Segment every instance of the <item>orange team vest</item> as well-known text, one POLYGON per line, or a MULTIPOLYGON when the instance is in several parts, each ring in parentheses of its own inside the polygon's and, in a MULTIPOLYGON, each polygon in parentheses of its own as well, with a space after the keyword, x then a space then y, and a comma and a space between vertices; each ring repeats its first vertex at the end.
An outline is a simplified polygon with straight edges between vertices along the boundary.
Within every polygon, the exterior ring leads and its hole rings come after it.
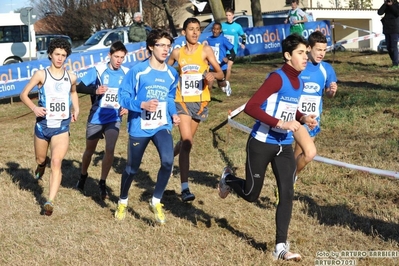
POLYGON ((202 57, 203 45, 199 44, 197 49, 195 50, 193 54, 187 54, 185 51, 185 46, 180 47, 178 62, 178 70, 180 75, 180 79, 178 87, 176 93, 175 102, 210 102, 210 92, 206 81, 203 76, 205 72, 209 71, 209 65, 203 61, 202 57))

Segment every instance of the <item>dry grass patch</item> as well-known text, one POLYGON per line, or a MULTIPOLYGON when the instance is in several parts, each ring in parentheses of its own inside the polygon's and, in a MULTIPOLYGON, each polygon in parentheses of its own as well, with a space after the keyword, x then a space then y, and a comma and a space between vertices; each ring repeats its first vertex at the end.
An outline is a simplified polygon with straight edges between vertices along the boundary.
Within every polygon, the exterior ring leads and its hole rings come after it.
MULTIPOLYGON (((107 182, 111 197, 103 202, 98 196, 98 181, 100 174, 104 145, 101 140, 89 171, 86 196, 73 189, 79 177, 81 157, 85 147, 85 126, 90 104, 89 96, 80 96, 81 114, 79 120, 71 125, 71 137, 69 150, 63 164, 63 180, 56 202, 54 214, 50 217, 40 216, 41 208, 48 194, 49 167, 41 183, 33 180, 34 159, 33 148, 33 134, 34 116, 19 102, 0 104, 1 140, 0 182, 1 244, 0 261, 2 265, 242 265, 283 265, 285 262, 273 262, 271 256, 275 235, 274 176, 269 168, 261 196, 256 203, 250 204, 232 194, 224 200, 219 199, 215 188, 224 165, 230 165, 240 177, 245 175, 245 145, 248 135, 226 125, 227 112, 242 105, 260 85, 268 73, 281 64, 280 56, 268 56, 263 58, 254 58, 235 64, 232 83, 233 93, 230 98, 218 89, 213 90, 209 119, 200 125, 192 151, 190 176, 191 188, 197 199, 191 204, 183 204, 180 199, 179 169, 176 158, 174 170, 163 199, 167 221, 164 227, 157 226, 147 204, 151 197, 160 160, 153 145, 149 146, 129 195, 128 215, 124 221, 118 223, 113 217, 119 194, 120 177, 126 162, 127 132, 123 123, 115 154, 115 161, 107 182)), ((301 175, 296 190, 293 214, 289 232, 292 249, 303 256, 303 261, 296 265, 313 265, 320 252, 387 250, 399 251, 399 196, 397 180, 316 162, 312 162, 301 175)), ((397 169, 399 116, 398 79, 396 73, 388 72, 389 59, 387 54, 346 52, 327 57, 336 69, 339 80, 339 90, 335 99, 325 99, 322 131, 316 142, 319 155, 354 164, 390 170, 397 169)), ((398 258, 356 258, 357 265, 399 265, 398 258)), ((254 121, 243 113, 234 119, 250 128, 254 121)), ((174 139, 178 140, 178 130, 174 129, 174 139)))

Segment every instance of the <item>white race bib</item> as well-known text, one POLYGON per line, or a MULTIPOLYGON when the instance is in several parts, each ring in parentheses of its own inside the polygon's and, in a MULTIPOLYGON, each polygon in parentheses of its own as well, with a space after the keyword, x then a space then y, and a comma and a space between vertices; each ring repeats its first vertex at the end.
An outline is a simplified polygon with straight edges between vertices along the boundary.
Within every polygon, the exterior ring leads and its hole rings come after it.
POLYGON ((221 62, 219 60, 219 51, 220 53, 219 48, 219 46, 211 46, 212 49, 216 58, 218 63, 220 64, 221 62))
POLYGON ((120 106, 118 102, 118 88, 108 88, 101 99, 100 106, 102 108, 120 109, 120 106))
POLYGON ((302 95, 300 99, 299 105, 299 109, 301 113, 308 115, 309 114, 314 114, 318 116, 319 116, 320 104, 320 96, 306 95, 302 95))
POLYGON ((229 41, 230 43, 234 45, 234 41, 235 39, 234 35, 225 35, 225 36, 229 41))
POLYGON ((160 126, 167 124, 167 114, 166 109, 167 103, 165 102, 159 102, 156 111, 152 112, 144 110, 142 111, 141 116, 141 129, 154 129, 160 126))
POLYGON ((183 74, 182 76, 181 89, 182 96, 196 96, 202 94, 203 88, 203 75, 201 74, 183 74))
MULTIPOLYGON (((298 105, 297 104, 285 102, 281 101, 278 106, 277 112, 276 113, 275 118, 280 119, 286 122, 290 121, 295 120, 296 116, 296 113, 298 105)), ((272 130, 281 133, 287 133, 287 130, 282 129, 273 127, 272 130)))
POLYGON ((69 103, 69 95, 48 94, 46 98, 46 118, 49 119, 66 119, 70 116, 69 103))

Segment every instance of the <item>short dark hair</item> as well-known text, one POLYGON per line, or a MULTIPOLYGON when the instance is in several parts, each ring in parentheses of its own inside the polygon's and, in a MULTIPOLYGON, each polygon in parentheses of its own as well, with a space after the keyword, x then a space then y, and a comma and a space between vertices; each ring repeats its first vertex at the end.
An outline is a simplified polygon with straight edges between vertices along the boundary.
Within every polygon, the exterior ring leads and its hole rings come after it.
POLYGON ((214 25, 212 26, 219 25, 222 30, 222 24, 219 22, 214 22, 214 25))
POLYGON ((148 48, 150 47, 154 47, 157 41, 162 38, 165 38, 169 40, 171 44, 175 41, 174 40, 172 36, 167 31, 160 29, 154 29, 152 30, 151 30, 147 38, 146 43, 146 47, 149 53, 152 54, 152 51, 148 48))
POLYGON ((225 14, 226 12, 230 12, 230 13, 234 14, 235 10, 231 8, 227 7, 225 10, 225 14))
POLYGON ((191 17, 189 18, 188 18, 184 21, 183 26, 183 30, 187 30, 185 29, 189 26, 187 25, 191 23, 195 23, 199 25, 200 25, 200 21, 197 18, 191 17))
POLYGON ((119 40, 112 43, 112 44, 110 48, 110 53, 111 55, 118 51, 121 51, 125 53, 126 55, 128 52, 124 44, 119 40))
POLYGON ((294 33, 285 38, 282 42, 282 52, 284 59, 285 60, 286 60, 284 56, 285 52, 288 52, 291 56, 292 54, 292 52, 301 44, 305 44, 303 45, 308 46, 308 43, 306 39, 302 36, 298 34, 294 33))
MULTIPOLYGON (((51 40, 47 50, 47 54, 49 55, 53 53, 56 48, 64 49, 67 53, 67 57, 72 53, 71 49, 71 45, 66 39, 60 38, 56 38, 51 40)), ((48 55, 48 59, 51 60, 51 59, 48 55)))
POLYGON ((320 31, 314 31, 314 32, 310 34, 308 38, 308 42, 310 46, 310 47, 314 47, 316 43, 327 43, 327 39, 325 35, 320 31))

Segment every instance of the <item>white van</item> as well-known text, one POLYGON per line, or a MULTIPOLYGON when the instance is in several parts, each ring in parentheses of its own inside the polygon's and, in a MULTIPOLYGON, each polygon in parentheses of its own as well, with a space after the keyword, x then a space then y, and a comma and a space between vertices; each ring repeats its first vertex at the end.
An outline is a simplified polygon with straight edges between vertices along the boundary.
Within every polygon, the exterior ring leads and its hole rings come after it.
POLYGON ((28 26, 23 23, 20 17, 20 13, 6 13, 4 14, 0 14, 1 19, 0 22, 0 66, 15 63, 19 63, 25 61, 32 60, 36 59, 36 43, 34 27, 33 25, 28 26))

